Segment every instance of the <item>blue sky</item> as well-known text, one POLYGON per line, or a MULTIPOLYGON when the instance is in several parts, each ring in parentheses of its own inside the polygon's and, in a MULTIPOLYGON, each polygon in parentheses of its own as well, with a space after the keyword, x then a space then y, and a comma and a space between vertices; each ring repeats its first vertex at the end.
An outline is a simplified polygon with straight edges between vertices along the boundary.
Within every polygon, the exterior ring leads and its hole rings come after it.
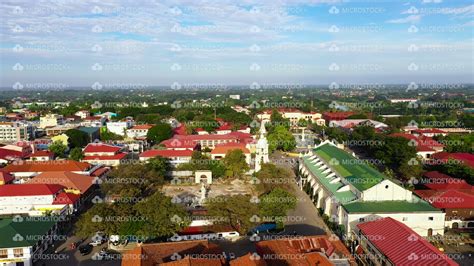
POLYGON ((355 83, 368 84, 420 82, 427 83, 449 83, 472 82, 474 7, 471 1, 452 0, 378 1, 287 0, 235 1, 231 0, 211 1, 188 0, 180 1, 74 1, 70 0, 38 1, 2 0, 0 6, 1 18, 1 86, 6 88, 18 83, 27 87, 40 84, 61 84, 66 87, 87 86, 98 83, 107 86, 141 86, 178 84, 182 87, 214 87, 233 84, 270 86, 274 84, 350 84, 355 83))

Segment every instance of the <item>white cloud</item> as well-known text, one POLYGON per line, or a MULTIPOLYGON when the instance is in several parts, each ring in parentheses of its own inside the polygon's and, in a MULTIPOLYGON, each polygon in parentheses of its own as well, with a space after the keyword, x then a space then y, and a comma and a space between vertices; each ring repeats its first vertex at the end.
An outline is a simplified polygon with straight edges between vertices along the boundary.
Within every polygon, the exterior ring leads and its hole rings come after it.
POLYGON ((390 23, 399 24, 412 23, 416 23, 420 22, 421 18, 421 15, 411 15, 404 18, 389 20, 385 22, 390 23))

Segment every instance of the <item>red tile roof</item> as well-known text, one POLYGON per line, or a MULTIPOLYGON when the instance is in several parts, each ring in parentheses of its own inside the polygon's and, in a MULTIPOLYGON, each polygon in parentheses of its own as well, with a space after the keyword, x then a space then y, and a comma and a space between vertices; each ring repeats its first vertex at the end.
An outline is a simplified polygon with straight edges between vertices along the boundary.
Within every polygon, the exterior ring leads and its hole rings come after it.
POLYGON ((266 266, 267 264, 264 260, 259 257, 253 255, 249 253, 245 254, 247 255, 242 256, 230 261, 229 264, 231 266, 266 266))
POLYGON ((147 150, 139 155, 140 157, 147 158, 152 158, 157 156, 166 157, 164 158, 175 157, 191 157, 193 152, 192 150, 147 150))
POLYGON ((474 187, 466 182, 465 180, 451 177, 451 176, 441 173, 437 171, 430 171, 423 174, 424 178, 422 179, 421 184, 428 188, 432 190, 437 190, 458 189, 473 189, 474 187))
POLYGON ((114 155, 96 156, 98 155, 88 156, 84 156, 82 160, 85 161, 95 161, 102 160, 100 161, 113 160, 119 160, 124 159, 127 155, 127 153, 118 153, 114 155))
POLYGON ((19 151, 12 150, 0 148, 0 159, 4 159, 10 161, 16 159, 20 159, 24 158, 23 153, 19 151))
POLYGON ((100 177, 104 174, 110 171, 110 168, 106 167, 101 167, 95 170, 95 171, 91 173, 91 176, 96 177, 100 177))
POLYGON ((459 190, 414 190, 416 194, 436 208, 443 209, 474 209, 474 190, 466 190, 471 192, 469 193, 465 193, 459 190))
POLYGON ((450 159, 454 160, 458 160, 462 162, 466 165, 472 168, 474 168, 474 154, 466 153, 452 153, 444 152, 440 152, 432 155, 432 158, 436 160, 446 161, 446 162, 450 159))
MULTIPOLYGON (((183 262, 181 265, 207 265, 199 263, 195 264, 193 263, 189 264, 189 261, 186 260, 186 256, 192 254, 218 254, 222 255, 222 251, 216 244, 210 243, 206 240, 198 240, 194 241, 172 242, 149 244, 145 244, 138 246, 133 249, 126 252, 122 260, 122 266, 140 266, 161 265, 164 263, 174 262, 171 258, 173 255, 177 254, 185 260, 177 260, 183 262)), ((177 266, 181 264, 173 264, 177 266)), ((222 266, 225 263, 224 260, 222 266)))
POLYGON ((84 149, 83 153, 106 153, 117 152, 121 150, 121 148, 119 147, 107 144, 99 143, 89 143, 84 149))
POLYGON ((347 249, 341 241, 335 239, 333 240, 326 235, 322 235, 320 236, 314 236, 302 237, 291 239, 267 240, 256 243, 256 249, 258 254, 262 257, 273 254, 278 255, 267 260, 267 263, 271 265, 296 265, 300 266, 307 265, 317 265, 318 262, 322 262, 321 259, 334 257, 338 257, 340 259, 347 259, 351 265, 356 265, 355 261, 347 249), (314 253, 319 253, 325 256, 315 256, 314 253))
POLYGON ((52 204, 54 205, 73 204, 79 200, 80 199, 80 195, 71 193, 61 192, 56 196, 52 204))
POLYGON ((153 127, 153 125, 145 124, 141 125, 136 125, 129 129, 134 130, 147 130, 153 127))
POLYGON ((58 184, 70 189, 78 190, 82 193, 84 193, 93 185, 94 177, 75 173, 71 172, 67 172, 61 171, 63 172, 44 172, 36 176, 27 182, 30 184, 58 184))
POLYGON ((54 153, 50 151, 44 150, 40 151, 37 151, 34 153, 29 156, 31 157, 53 157, 54 155, 54 153))
POLYGON ((55 184, 9 184, 0 186, 0 197, 24 196, 48 195, 52 195, 64 189, 65 187, 55 184))
POLYGON ((326 120, 343 120, 349 117, 350 116, 356 114, 353 112, 324 112, 323 114, 323 118, 326 120))
POLYGON ((232 143, 228 143, 226 144, 216 145, 214 149, 211 152, 211 154, 226 154, 228 151, 238 149, 242 150, 243 153, 250 153, 250 152, 245 146, 245 144, 232 143))
POLYGON ((71 160, 56 160, 54 161, 16 161, 11 164, 6 166, 3 170, 10 173, 21 172, 37 172, 60 171, 73 171, 75 172, 88 170, 91 166, 89 163, 83 162, 79 162, 71 160))
POLYGON ((439 265, 459 265, 417 234, 410 228, 404 224, 389 217, 359 224, 357 226, 364 235, 369 236, 370 242, 395 265, 428 265, 432 266, 439 265))

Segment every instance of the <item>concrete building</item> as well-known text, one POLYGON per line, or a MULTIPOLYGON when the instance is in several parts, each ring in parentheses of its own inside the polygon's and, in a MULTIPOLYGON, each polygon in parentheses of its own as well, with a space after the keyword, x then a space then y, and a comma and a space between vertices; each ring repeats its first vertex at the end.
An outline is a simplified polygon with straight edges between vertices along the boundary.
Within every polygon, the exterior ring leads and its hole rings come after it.
POLYGON ((36 220, 31 217, 16 217, 14 218, 2 218, 0 221, 0 245, 0 265, 7 266, 18 266, 16 265, 32 266, 35 261, 44 253, 53 242, 57 233, 57 222, 50 220, 36 220))
POLYGON ((298 173, 300 186, 312 195, 318 209, 322 210, 333 221, 343 227, 346 233, 350 234, 358 223, 365 222, 383 217, 391 217, 405 224, 423 236, 436 234, 443 235, 445 214, 411 192, 390 180, 382 174, 359 159, 338 148, 331 141, 325 141, 307 154, 301 156, 298 173))
POLYGON ((0 125, 0 141, 9 142, 14 142, 21 141, 30 140, 34 139, 34 127, 30 123, 22 122, 2 122, 0 125))
POLYGON ((107 122, 106 125, 108 131, 121 136, 125 136, 127 129, 131 128, 134 124, 133 120, 127 120, 125 121, 111 122, 107 122))
POLYGON ((40 117, 40 123, 39 127, 41 128, 54 127, 60 125, 61 125, 64 123, 64 119, 62 115, 54 114, 47 114, 47 115, 40 117))

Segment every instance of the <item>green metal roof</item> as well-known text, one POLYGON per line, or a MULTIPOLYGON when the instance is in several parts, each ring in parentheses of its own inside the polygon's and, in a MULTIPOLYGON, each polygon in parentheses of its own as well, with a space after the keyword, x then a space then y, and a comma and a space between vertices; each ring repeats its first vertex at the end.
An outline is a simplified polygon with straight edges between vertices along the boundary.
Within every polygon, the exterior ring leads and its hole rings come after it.
POLYGON ((420 199, 416 202, 400 201, 359 201, 343 204, 344 209, 346 209, 348 213, 398 213, 421 212, 441 212, 440 210, 433 207, 427 202, 420 199))
POLYGON ((326 174, 322 173, 322 171, 318 169, 318 167, 314 165, 311 161, 313 161, 308 157, 310 156, 304 156, 303 159, 307 167, 325 188, 333 194, 339 202, 344 203, 349 202, 355 199, 356 199, 356 195, 355 195, 350 191, 346 191, 338 192, 339 189, 344 186, 344 184, 340 182, 341 181, 332 183, 331 182, 335 177, 329 179, 325 177, 329 174, 326 174))
POLYGON ((360 191, 363 191, 370 188, 387 178, 381 173, 367 164, 344 151, 330 144, 324 144, 313 151, 327 163, 337 160, 338 164, 331 164, 331 166, 340 176, 344 178, 356 188, 360 191))
POLYGON ((25 216, 24 221, 14 221, 10 218, 0 218, 0 248, 24 247, 31 246, 35 245, 41 238, 40 237, 44 235, 55 225, 56 221, 28 221, 25 216))

